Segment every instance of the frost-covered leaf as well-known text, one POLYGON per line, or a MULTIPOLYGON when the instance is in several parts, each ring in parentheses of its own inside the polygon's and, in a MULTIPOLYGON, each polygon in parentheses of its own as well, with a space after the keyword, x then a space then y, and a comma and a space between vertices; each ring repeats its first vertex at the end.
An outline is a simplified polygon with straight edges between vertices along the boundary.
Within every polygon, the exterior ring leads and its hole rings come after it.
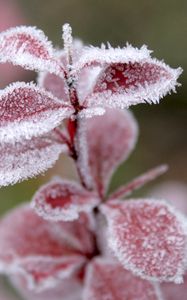
MULTIPOLYGON (((90 231, 85 227, 86 221, 81 218, 75 222, 69 222, 72 224, 68 224, 61 222, 52 223, 46 221, 41 218, 29 207, 25 205, 14 210, 5 216, 0 223, 0 273, 19 275, 23 276, 27 283, 28 288, 40 290, 55 286, 61 279, 69 277, 76 269, 81 267, 84 262, 85 264, 86 257, 81 251, 80 245, 81 241, 85 240, 90 241, 91 237, 90 231), (82 236, 83 232, 85 236, 82 236)), ((81 247, 84 248, 85 242, 81 247)))
MULTIPOLYGON (((178 85, 177 80, 182 71, 180 68, 176 69, 172 69, 164 63, 156 60, 149 57, 148 51, 143 48, 139 50, 127 47, 126 49, 118 49, 115 55, 115 49, 102 50, 107 52, 105 64, 96 81, 96 83, 92 93, 88 95, 84 105, 97 106, 102 105, 106 107, 127 108, 131 105, 142 103, 158 103, 160 98, 166 95, 168 92, 175 91, 175 87, 178 85), (137 55, 129 56, 136 53, 137 51, 137 55)), ((103 53, 101 55, 101 61, 104 63, 103 53)))
POLYGON ((91 262, 87 269, 86 276, 85 287, 83 293, 83 300, 133 300, 161 300, 161 294, 158 286, 148 281, 139 278, 134 276, 131 272, 127 271, 119 264, 108 259, 98 258, 91 262))
POLYGON ((61 123, 64 118, 68 118, 72 114, 73 110, 70 106, 57 99, 50 93, 46 92, 46 91, 35 86, 34 84, 30 83, 29 84, 17 82, 8 87, 0 92, 0 142, 4 143, 9 142, 13 143, 14 142, 22 140, 24 138, 28 139, 34 136, 38 136, 49 131, 57 126, 61 123))
POLYGON ((92 92, 95 85, 96 80, 102 68, 97 66, 95 67, 91 66, 93 67, 87 67, 82 70, 79 74, 78 76, 77 87, 77 91, 80 101, 81 104, 85 102, 84 101, 88 95, 92 92))
POLYGON ((51 43, 47 39, 47 38, 42 31, 37 29, 34 27, 21 26, 19 27, 12 28, 0 34, 0 63, 10 62, 16 65, 19 65, 23 67, 31 70, 44 71, 49 71, 56 74, 63 74, 63 70, 56 58, 54 50, 51 43))
POLYGON ((63 101, 68 103, 69 102, 68 89, 65 79, 62 78, 54 74, 49 73, 45 72, 45 73, 43 72, 39 74, 38 81, 39 86, 50 92, 56 97, 59 99, 62 99, 63 101))
MULTIPOLYGON (((81 300, 82 285, 80 281, 78 278, 71 276, 70 278, 66 279, 62 279, 56 286, 52 288, 47 288, 46 286, 46 289, 42 291, 29 290, 25 284, 25 282, 23 278, 18 278, 18 276, 14 276, 11 281, 15 287, 23 297, 24 299, 29 300, 77 300, 81 300)), ((1 300, 5 300, 7 299, 3 299, 1 300)))
POLYGON ((74 65, 74 73, 79 74, 84 68, 93 67, 101 67, 99 68, 105 67, 112 64, 123 63, 128 63, 133 62, 131 63, 139 62, 146 59, 150 58, 150 53, 152 52, 148 50, 146 46, 142 46, 140 49, 130 46, 132 45, 127 45, 126 47, 119 49, 121 48, 114 48, 110 47, 109 49, 105 47, 97 48, 99 47, 85 47, 83 52, 82 54, 74 65))
POLYGON ((182 277, 185 271, 185 265, 187 249, 187 224, 182 215, 176 212, 174 208, 168 204, 160 200, 140 199, 122 202, 115 200, 107 202, 109 203, 102 206, 102 210, 106 217, 108 222, 108 234, 109 244, 114 253, 125 268, 130 270, 143 278, 164 281, 173 281, 177 283, 182 282, 182 277))
POLYGON ((126 159, 134 147, 137 137, 137 125, 135 120, 132 115, 129 111, 124 111, 108 109, 106 113, 103 116, 91 118, 91 119, 87 121, 87 135, 88 151, 90 163, 90 167, 92 175, 94 179, 95 185, 100 195, 103 196, 105 193, 112 174, 121 162, 126 159))
POLYGON ((184 277, 184 282, 180 284, 168 283, 162 283, 161 285, 161 289, 164 296, 164 300, 178 300, 178 299, 182 300, 186 300, 187 292, 187 273, 184 277))
POLYGON ((102 107, 89 107, 91 108, 86 108, 82 109, 79 113, 79 118, 82 119, 87 118, 91 118, 95 116, 103 116, 101 115, 105 114, 106 110, 102 107))
POLYGON ((33 198, 32 206, 36 211, 39 215, 45 219, 53 221, 71 221, 77 219, 79 216, 80 212, 89 212, 99 203, 99 199, 93 193, 86 190, 78 184, 76 182, 59 179, 56 178, 51 181, 40 188, 37 192, 33 198))
MULTIPOLYGON (((70 102, 69 95, 69 90, 66 79, 62 76, 61 77, 55 74, 53 74, 48 71, 46 72, 40 72, 38 78, 38 84, 46 90, 50 92, 56 97, 59 99, 63 99, 63 101, 68 102, 66 103, 70 102)), ((62 51, 56 51, 56 55, 59 62, 63 64, 65 72, 67 73, 68 72, 67 63, 67 59, 64 50, 60 50, 62 51)))
POLYGON ((54 137, 52 133, 44 137, 33 138, 30 140, 25 140, 20 143, 11 144, 9 143, 0 145, 0 186, 6 186, 10 184, 14 184, 21 181, 35 176, 43 172, 52 167, 58 158, 61 153, 67 151, 66 145, 59 143, 54 137))

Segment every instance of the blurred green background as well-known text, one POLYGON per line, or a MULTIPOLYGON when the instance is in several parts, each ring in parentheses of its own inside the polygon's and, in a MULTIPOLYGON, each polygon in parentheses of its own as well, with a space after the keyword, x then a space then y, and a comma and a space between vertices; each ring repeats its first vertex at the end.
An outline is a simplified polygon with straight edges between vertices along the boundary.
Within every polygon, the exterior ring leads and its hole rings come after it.
MULTIPOLYGON (((187 142, 186 138, 187 126, 187 15, 187 0, 133 0, 129 1, 121 0, 52 0, 32 0, 6 1, 0 0, 2 15, 4 3, 10 3, 18 15, 18 20, 12 22, 12 17, 6 17, 7 25, 0 24, 0 28, 16 25, 13 23, 34 25, 42 29, 56 45, 62 47, 61 34, 61 27, 63 23, 68 22, 72 25, 74 37, 79 37, 87 44, 99 45, 103 42, 110 41, 113 46, 123 46, 127 41, 135 46, 145 44, 154 51, 153 55, 159 59, 163 59, 173 67, 183 66, 184 72, 180 79, 182 87, 178 88, 178 93, 164 98, 159 105, 140 105, 132 108, 140 126, 140 134, 137 147, 127 162, 121 166, 113 178, 111 189, 120 184, 129 180, 144 171, 160 163, 168 163, 170 168, 167 174, 154 183, 158 183, 161 180, 179 180, 187 183, 187 142)), ((43 176, 9 187, 0 189, 0 214, 20 203, 29 200, 40 184, 47 181, 55 173, 63 176, 74 177, 74 170, 71 162, 62 158, 53 169, 43 176)), ((27 80, 36 78, 32 73, 17 73, 17 79, 23 79, 27 80)), ((148 187, 138 192, 138 195, 143 195, 148 187)), ((11 83, 11 77, 6 81, 11 83)), ((4 83, 0 80, 1 88, 4 83)), ((5 74, 0 74, 1 79, 5 74)))

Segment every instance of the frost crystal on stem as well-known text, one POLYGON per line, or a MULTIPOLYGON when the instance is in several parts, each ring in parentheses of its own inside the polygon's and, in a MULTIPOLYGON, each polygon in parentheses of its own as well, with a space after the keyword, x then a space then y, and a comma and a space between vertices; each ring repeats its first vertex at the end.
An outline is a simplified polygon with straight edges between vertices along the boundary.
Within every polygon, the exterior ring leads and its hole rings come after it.
POLYGON ((37 85, 33 83, 16 82, 0 91, 0 154, 0 185, 5 186, 35 176, 51 167, 62 153, 72 158, 76 166, 80 183, 56 177, 40 188, 33 197, 31 206, 27 204, 18 207, 3 217, 0 223, 0 272, 11 277, 12 283, 27 300, 39 299, 96 300, 163 300, 162 291, 165 293, 164 287, 152 281, 181 283, 186 270, 187 248, 187 219, 167 202, 149 198, 141 199, 121 200, 138 188, 161 175, 168 169, 164 164, 155 168, 127 183, 108 195, 108 189, 112 176, 119 165, 128 158, 135 146, 138 135, 138 125, 132 114, 127 108, 132 105, 143 103, 158 103, 160 98, 175 89, 181 69, 174 69, 151 57, 151 52, 144 46, 138 49, 128 44, 122 48, 84 46, 81 42, 72 39, 72 30, 69 24, 64 24, 63 32, 64 49, 56 51, 41 30, 23 26, 7 30, 0 34, 0 63, 8 62, 39 72, 37 85))

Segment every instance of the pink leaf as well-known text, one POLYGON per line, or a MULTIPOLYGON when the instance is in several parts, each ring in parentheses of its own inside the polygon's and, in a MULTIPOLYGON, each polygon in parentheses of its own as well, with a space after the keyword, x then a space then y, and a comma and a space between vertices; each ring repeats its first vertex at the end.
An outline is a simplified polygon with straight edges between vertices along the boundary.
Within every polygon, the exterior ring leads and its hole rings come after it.
POLYGON ((10 184, 14 184, 28 178, 33 177, 43 172, 52 167, 62 152, 66 152, 67 150, 65 145, 58 142, 52 134, 48 135, 48 136, 36 138, 32 138, 31 140, 25 140, 20 143, 10 144, 4 144, 0 145, 0 186, 5 186, 10 184))
POLYGON ((49 71, 58 75, 63 75, 63 67, 59 63, 56 58, 54 50, 51 43, 47 39, 43 32, 33 27, 23 26, 12 28, 5 31, 0 34, 0 63, 10 62, 16 65, 19 65, 23 67, 31 70, 44 71, 49 71))
POLYGON ((114 261, 99 258, 91 262, 87 269, 85 287, 83 294, 83 300, 123 300, 159 300, 163 299, 161 297, 159 288, 154 284, 148 281, 146 281, 132 275, 132 273, 127 271, 123 269, 123 267, 114 261))
POLYGON ((65 79, 58 76, 54 74, 48 73, 43 73, 43 72, 39 74, 38 81, 39 86, 50 92, 56 97, 59 99, 61 99, 65 102, 69 103, 68 88, 65 79))
POLYGON ((25 284, 24 280, 23 279, 16 276, 12 278, 13 285, 15 286, 23 297, 24 299, 31 300, 63 300, 61 299, 68 300, 81 300, 82 285, 80 281, 75 277, 69 277, 71 278, 61 280, 56 286, 52 288, 47 288, 46 286, 46 289, 42 291, 29 290, 25 284))
POLYGON ((82 104, 83 104, 88 95, 92 92, 95 85, 95 83, 99 74, 101 71, 101 67, 95 66, 97 67, 90 66, 92 67, 87 67, 82 70, 79 74, 78 77, 77 86, 77 90, 81 105, 82 104))
POLYGON ((61 123, 64 118, 68 118, 73 112, 72 108, 57 99, 51 94, 42 89, 38 88, 34 84, 30 83, 29 84, 17 82, 8 87, 0 93, 0 101, 1 99, 0 108, 1 112, 0 117, 0 142, 4 143, 9 142, 14 142, 19 141, 25 138, 29 139, 34 136, 38 136, 43 134, 49 131, 57 126, 61 123))
POLYGON ((49 288, 55 286, 61 279, 69 277, 74 271, 81 267, 83 263, 85 263, 86 258, 81 252, 79 245, 80 241, 83 239, 89 238, 91 234, 85 227, 84 219, 80 219, 66 226, 66 223, 60 222, 54 223, 48 222, 37 216, 29 207, 25 205, 14 210, 2 219, 0 223, 0 272, 2 273, 20 275, 24 277, 27 282, 28 288, 41 290, 47 287, 49 288), (79 233, 83 233, 82 226, 84 229, 84 234, 87 237, 82 237, 79 233), (76 243, 78 232, 80 239, 79 243, 76 243))
POLYGON ((180 284, 169 283, 165 283, 161 284, 161 289, 165 300, 174 300, 178 299, 182 300, 186 300, 187 290, 187 273, 184 277, 184 282, 180 284))
POLYGON ((186 221, 173 207, 162 201, 141 199, 122 202, 121 201, 111 200, 107 205, 103 205, 102 209, 107 219, 109 228, 108 231, 108 237, 110 246, 114 253, 126 269, 130 270, 135 274, 140 276, 143 278, 164 281, 173 281, 177 283, 181 282, 184 272, 187 247, 186 241, 187 229, 187 225, 186 221))
POLYGON ((105 193, 112 174, 121 162, 126 159, 134 147, 137 137, 137 125, 135 120, 132 115, 129 111, 123 111, 108 109, 106 113, 102 116, 93 118, 87 121, 87 136, 88 150, 90 162, 90 166, 91 170, 95 183, 97 190, 102 197, 105 193))
MULTIPOLYGON (((61 231, 62 239, 67 243, 72 245, 73 249, 77 252, 82 254, 86 257, 92 257, 95 249, 95 225, 92 214, 82 213, 81 213, 79 217, 79 219, 72 221, 68 221, 62 222, 64 221, 57 222, 62 224, 61 227, 61 231)), ((53 221, 53 226, 55 226, 56 222, 54 223, 53 221)))
POLYGON ((83 188, 78 184, 72 181, 63 180, 59 179, 55 179, 40 188, 35 195, 33 199, 32 205, 38 214, 45 219, 55 221, 71 221, 78 218, 80 212, 89 212, 99 203, 99 199, 92 193, 88 191, 83 188))
POLYGON ((158 103, 160 98, 161 98, 171 91, 175 91, 175 87, 178 85, 177 80, 182 71, 181 68, 173 69, 168 66, 164 63, 150 57, 150 53, 144 46, 140 50, 128 45, 126 48, 120 49, 115 49, 111 48, 107 49, 95 49, 88 51, 88 53, 81 57, 74 69, 80 72, 84 67, 92 65, 95 66, 99 65, 103 67, 96 81, 95 87, 87 97, 84 105, 91 106, 98 106, 122 108, 127 108, 131 105, 148 102, 149 103, 158 103))
MULTIPOLYGON (((53 95, 59 99, 63 99, 63 101, 68 102, 70 103, 69 94, 69 89, 67 83, 67 82, 63 76, 59 77, 58 75, 50 73, 51 72, 40 72, 38 78, 38 84, 46 90, 52 93, 53 95)), ((66 56, 64 51, 58 51, 57 50, 56 55, 60 65, 60 62, 64 67, 65 72, 68 73, 67 62, 66 56)))

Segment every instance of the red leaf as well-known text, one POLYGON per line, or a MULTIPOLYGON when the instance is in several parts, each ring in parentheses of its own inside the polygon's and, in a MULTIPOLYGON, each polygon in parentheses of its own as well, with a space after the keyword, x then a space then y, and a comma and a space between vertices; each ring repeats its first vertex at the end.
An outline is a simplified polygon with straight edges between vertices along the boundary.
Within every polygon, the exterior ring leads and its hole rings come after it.
POLYGON ((31 70, 44 71, 49 71, 58 75, 63 74, 62 64, 60 65, 55 56, 54 50, 51 43, 47 39, 43 32, 39 30, 34 27, 21 26, 19 27, 12 28, 0 34, 0 63, 10 62, 16 65, 19 65, 23 67, 31 70))
POLYGON ((103 196, 105 193, 112 175, 115 170, 121 162, 127 158, 134 147, 137 137, 137 125, 135 120, 132 115, 129 111, 122 111, 111 109, 106 112, 103 116, 92 118, 87 121, 87 135, 88 151, 91 171, 95 182, 96 187, 100 195, 103 196))
POLYGON ((143 278, 164 281, 173 281, 177 283, 182 281, 182 277, 184 273, 187 245, 186 243, 187 227, 186 221, 173 207, 162 201, 155 200, 137 199, 139 200, 121 201, 110 201, 107 205, 103 205, 102 209, 107 219, 109 228, 108 231, 108 237, 110 246, 117 257, 126 269, 130 270, 143 278))
POLYGON ((42 89, 41 89, 30 83, 29 84, 16 82, 12 85, 8 87, 0 93, 0 101, 1 99, 0 108, 1 112, 0 117, 0 142, 4 143, 7 142, 14 142, 19 141, 25 138, 29 139, 34 136, 38 136, 49 131, 57 126, 61 123, 64 118, 68 118, 72 114, 73 110, 70 106, 57 99, 51 94, 42 89))
POLYGON ((92 193, 88 191, 83 188, 78 184, 72 181, 63 180, 55 178, 50 182, 40 188, 35 195, 33 199, 33 204, 32 202, 33 207, 39 215, 45 219, 55 221, 71 221, 79 217, 80 212, 89 212, 99 203, 99 199, 92 193))
POLYGON ((34 213, 29 207, 25 205, 14 210, 2 219, 0 225, 0 269, 1 273, 20 275, 25 277, 28 287, 31 288, 42 289, 47 287, 49 288, 55 286, 59 280, 68 277, 78 268, 84 263, 86 259, 85 255, 81 251, 81 246, 86 252, 85 245, 87 244, 80 244, 85 240, 89 241, 89 247, 92 240, 92 235, 87 226, 88 220, 83 217, 75 222, 70 222, 71 224, 61 222, 53 223, 45 221, 34 213))
POLYGON ((81 74, 87 67, 100 67, 101 71, 98 77, 94 88, 91 88, 89 93, 84 103, 84 106, 98 106, 122 108, 127 108, 131 105, 148 102, 149 103, 156 103, 165 95, 172 90, 175 91, 175 87, 178 85, 177 80, 183 69, 173 69, 163 63, 151 58, 150 55, 151 52, 144 46, 140 49, 134 48, 130 45, 128 45, 122 49, 118 48, 113 48, 109 45, 107 50, 104 45, 101 49, 94 47, 87 49, 74 66, 74 70, 75 74, 81 74))
POLYGON ((78 279, 73 277, 66 279, 61 280, 56 286, 52 288, 47 288, 46 286, 46 289, 42 291, 29 290, 25 285, 25 284, 24 280, 20 280, 23 278, 14 277, 12 280, 13 284, 23 297, 24 299, 31 300, 63 300, 61 299, 68 300, 81 300, 82 285, 78 279))
POLYGON ((99 65, 103 67, 96 81, 95 87, 91 91, 84 103, 85 106, 98 106, 122 108, 127 108, 131 105, 148 102, 149 103, 158 103, 160 98, 161 98, 171 91, 175 91, 175 87, 178 86, 177 80, 182 71, 182 68, 172 69, 164 63, 150 57, 150 53, 144 46, 140 50, 128 45, 126 48, 120 49, 93 49, 86 54, 80 59, 75 67, 79 71, 86 67, 99 65))
POLYGON ((168 92, 175 91, 175 87, 178 85, 177 80, 182 71, 180 69, 173 69, 161 62, 151 59, 146 61, 124 64, 121 63, 108 65, 101 73, 95 86, 93 94, 88 97, 88 105, 100 105, 119 108, 127 108, 131 105, 142 103, 158 103, 160 98, 164 97, 168 92))
POLYGON ((123 267, 114 261, 108 260, 100 258, 95 260, 96 261, 91 262, 87 270, 86 276, 85 288, 83 294, 83 300, 123 300, 127 299, 130 300, 156 300, 161 299, 158 287, 150 282, 141 279, 132 275, 132 273, 127 271, 123 269, 123 267))
POLYGON ((33 177, 43 172, 52 167, 62 152, 66 152, 67 150, 65 145, 58 142, 52 134, 48 134, 48 136, 36 138, 32 138, 31 140, 25 140, 20 143, 10 144, 6 144, 0 145, 0 186, 5 186, 10 184, 14 184, 23 180, 27 178, 33 177))

